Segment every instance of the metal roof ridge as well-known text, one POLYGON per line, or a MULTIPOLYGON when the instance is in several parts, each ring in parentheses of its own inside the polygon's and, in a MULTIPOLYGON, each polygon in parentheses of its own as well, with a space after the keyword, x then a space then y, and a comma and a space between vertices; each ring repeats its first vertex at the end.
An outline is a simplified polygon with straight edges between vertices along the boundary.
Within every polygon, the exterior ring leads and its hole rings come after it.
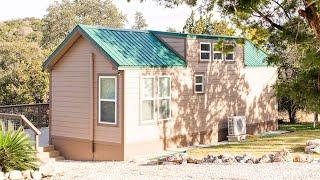
POLYGON ((151 33, 147 30, 141 30, 133 29, 119 28, 115 28, 107 27, 99 25, 90 25, 82 24, 78 24, 78 26, 87 28, 100 29, 114 31, 119 31, 134 32, 147 33, 151 33))

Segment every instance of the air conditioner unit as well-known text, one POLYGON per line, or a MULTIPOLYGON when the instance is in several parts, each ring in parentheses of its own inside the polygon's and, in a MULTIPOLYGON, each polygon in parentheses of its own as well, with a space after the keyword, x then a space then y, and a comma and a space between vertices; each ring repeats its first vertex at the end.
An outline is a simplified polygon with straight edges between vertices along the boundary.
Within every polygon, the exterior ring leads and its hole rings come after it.
POLYGON ((229 141, 241 141, 245 139, 246 139, 246 120, 245 116, 231 116, 233 117, 228 117, 228 136, 227 136, 229 141))

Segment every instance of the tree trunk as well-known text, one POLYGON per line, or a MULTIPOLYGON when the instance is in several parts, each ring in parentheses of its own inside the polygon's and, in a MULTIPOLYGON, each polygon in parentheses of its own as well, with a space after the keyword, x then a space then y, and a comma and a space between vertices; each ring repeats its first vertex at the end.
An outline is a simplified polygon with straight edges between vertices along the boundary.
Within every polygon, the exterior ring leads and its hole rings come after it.
POLYGON ((296 111, 293 109, 288 109, 288 113, 290 122, 290 124, 294 124, 297 123, 296 115, 296 111))
POLYGON ((316 128, 318 124, 318 113, 316 111, 314 114, 314 128, 316 128))

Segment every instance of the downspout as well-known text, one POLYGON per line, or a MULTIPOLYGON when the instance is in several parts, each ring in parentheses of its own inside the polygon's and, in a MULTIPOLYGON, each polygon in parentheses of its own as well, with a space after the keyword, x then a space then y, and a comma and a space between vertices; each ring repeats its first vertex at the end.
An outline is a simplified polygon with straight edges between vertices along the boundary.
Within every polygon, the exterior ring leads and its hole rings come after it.
POLYGON ((94 156, 95 149, 94 144, 94 136, 95 132, 94 123, 94 53, 91 53, 90 56, 90 62, 89 69, 90 67, 89 83, 90 83, 89 87, 90 99, 89 97, 90 105, 90 111, 89 109, 90 119, 89 123, 90 129, 90 137, 89 137, 91 144, 91 153, 92 157, 91 158, 93 161, 95 157, 94 156))

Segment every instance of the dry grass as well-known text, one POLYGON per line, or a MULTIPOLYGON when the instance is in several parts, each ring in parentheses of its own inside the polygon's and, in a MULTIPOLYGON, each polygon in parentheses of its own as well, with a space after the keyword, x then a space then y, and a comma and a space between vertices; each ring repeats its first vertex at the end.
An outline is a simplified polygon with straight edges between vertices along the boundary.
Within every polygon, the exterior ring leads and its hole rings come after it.
MULTIPOLYGON (((246 141, 239 143, 233 143, 214 146, 194 149, 188 151, 188 154, 193 157, 197 157, 200 158, 205 156, 210 153, 213 154, 221 154, 225 153, 230 154, 240 154, 249 153, 255 156, 260 156, 264 154, 272 152, 276 152, 284 148, 289 149, 293 153, 304 153, 304 148, 307 140, 313 139, 320 138, 320 128, 315 128, 317 129, 312 128, 312 124, 296 124, 294 125, 281 125, 280 128, 282 130, 290 130, 291 132, 284 134, 273 136, 250 136, 246 141)), ((313 157, 320 157, 320 155, 313 155, 313 157)))

